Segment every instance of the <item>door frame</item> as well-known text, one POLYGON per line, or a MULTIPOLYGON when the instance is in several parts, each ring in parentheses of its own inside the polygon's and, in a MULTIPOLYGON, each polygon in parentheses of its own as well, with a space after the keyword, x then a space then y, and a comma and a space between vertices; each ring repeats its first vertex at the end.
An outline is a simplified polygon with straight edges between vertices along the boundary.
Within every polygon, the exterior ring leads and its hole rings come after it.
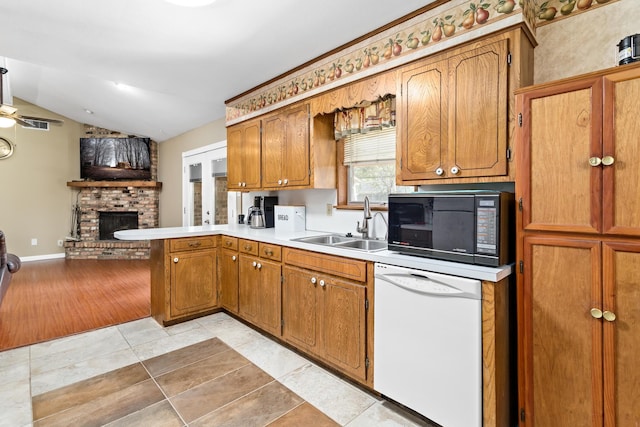
MULTIPOLYGON (((182 223, 183 226, 188 226, 191 210, 191 194, 189 190, 189 172, 188 165, 199 162, 202 164, 202 177, 211 176, 211 164, 210 160, 218 159, 227 157, 227 142, 225 140, 187 151, 182 153, 182 223)), ((210 185, 206 185, 205 182, 211 182, 203 180, 202 203, 203 211, 215 212, 215 207, 211 205, 213 198, 214 190, 210 185)), ((204 224, 192 224, 196 227, 204 224)))

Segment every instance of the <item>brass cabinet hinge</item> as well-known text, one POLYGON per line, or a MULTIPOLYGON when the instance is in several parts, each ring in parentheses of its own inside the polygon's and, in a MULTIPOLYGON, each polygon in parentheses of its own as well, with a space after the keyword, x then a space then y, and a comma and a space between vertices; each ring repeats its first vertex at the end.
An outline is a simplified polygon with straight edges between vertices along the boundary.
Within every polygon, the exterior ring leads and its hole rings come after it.
POLYGON ((370 361, 368 357, 366 357, 365 360, 365 366, 368 368, 370 365, 370 361))
POLYGON ((510 65, 511 65, 512 61, 512 57, 511 52, 508 52, 507 57, 507 64, 510 65))
POLYGON ((520 421, 523 422, 525 421, 525 412, 524 408, 521 408, 520 413, 520 421))
POLYGON ((365 299, 365 310, 368 310, 369 308, 369 303, 368 299, 365 299))
POLYGON ((507 148, 506 152, 506 156, 507 160, 511 160, 511 156, 512 152, 510 148, 507 148))
POLYGON ((522 113, 518 113, 518 121, 519 127, 522 127, 523 123, 523 118, 522 113))
POLYGON ((521 213, 523 210, 523 199, 521 198, 519 198, 518 203, 518 209, 521 213))
POLYGON ((520 273, 523 273, 524 271, 524 263, 521 259, 519 262, 519 267, 520 273))

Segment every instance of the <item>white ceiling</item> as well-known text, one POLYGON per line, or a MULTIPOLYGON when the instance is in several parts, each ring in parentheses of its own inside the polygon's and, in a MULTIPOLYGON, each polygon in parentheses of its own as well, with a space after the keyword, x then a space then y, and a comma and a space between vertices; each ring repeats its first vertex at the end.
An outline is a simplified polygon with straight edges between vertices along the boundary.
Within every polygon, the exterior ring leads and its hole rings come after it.
POLYGON ((0 2, 0 57, 5 57, 12 95, 73 120, 125 133, 149 137, 161 142, 224 116, 224 101, 435 1, 433 0, 405 0, 398 2, 383 0, 217 0, 213 5, 197 8, 185 8, 159 0, 21 0, 0 2), (116 82, 126 85, 123 89, 116 87, 116 82))

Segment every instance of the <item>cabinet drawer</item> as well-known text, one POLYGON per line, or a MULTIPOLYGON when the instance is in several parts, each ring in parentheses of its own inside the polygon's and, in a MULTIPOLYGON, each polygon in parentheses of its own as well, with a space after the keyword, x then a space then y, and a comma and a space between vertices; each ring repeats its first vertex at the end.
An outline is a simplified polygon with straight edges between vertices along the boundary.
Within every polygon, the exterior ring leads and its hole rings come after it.
POLYGON ((221 247, 227 249, 234 250, 238 251, 238 238, 226 236, 221 236, 221 247))
POLYGON ((240 252, 258 256, 259 251, 259 243, 255 241, 242 239, 239 239, 238 244, 238 248, 240 252))
POLYGON ((216 247, 216 236, 204 236, 202 237, 171 239, 169 243, 171 252, 196 250, 203 249, 212 248, 216 247))
POLYGON ((259 253, 260 257, 277 261, 281 261, 282 257, 282 249, 280 246, 263 243, 259 243, 259 253))
POLYGON ((319 253, 288 248, 284 248, 284 262, 287 264, 321 272, 332 275, 358 281, 364 282, 367 280, 366 267, 366 261, 364 261, 319 253))

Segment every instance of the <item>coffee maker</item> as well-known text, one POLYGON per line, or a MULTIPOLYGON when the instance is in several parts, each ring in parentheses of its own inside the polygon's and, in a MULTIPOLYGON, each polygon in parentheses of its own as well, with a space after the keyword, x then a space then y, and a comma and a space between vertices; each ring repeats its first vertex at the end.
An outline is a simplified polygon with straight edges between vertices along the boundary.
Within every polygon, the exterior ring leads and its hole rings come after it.
POLYGON ((247 222, 252 228, 273 228, 275 224, 275 206, 278 202, 278 196, 255 196, 254 201, 254 205, 249 210, 249 214, 247 222))

